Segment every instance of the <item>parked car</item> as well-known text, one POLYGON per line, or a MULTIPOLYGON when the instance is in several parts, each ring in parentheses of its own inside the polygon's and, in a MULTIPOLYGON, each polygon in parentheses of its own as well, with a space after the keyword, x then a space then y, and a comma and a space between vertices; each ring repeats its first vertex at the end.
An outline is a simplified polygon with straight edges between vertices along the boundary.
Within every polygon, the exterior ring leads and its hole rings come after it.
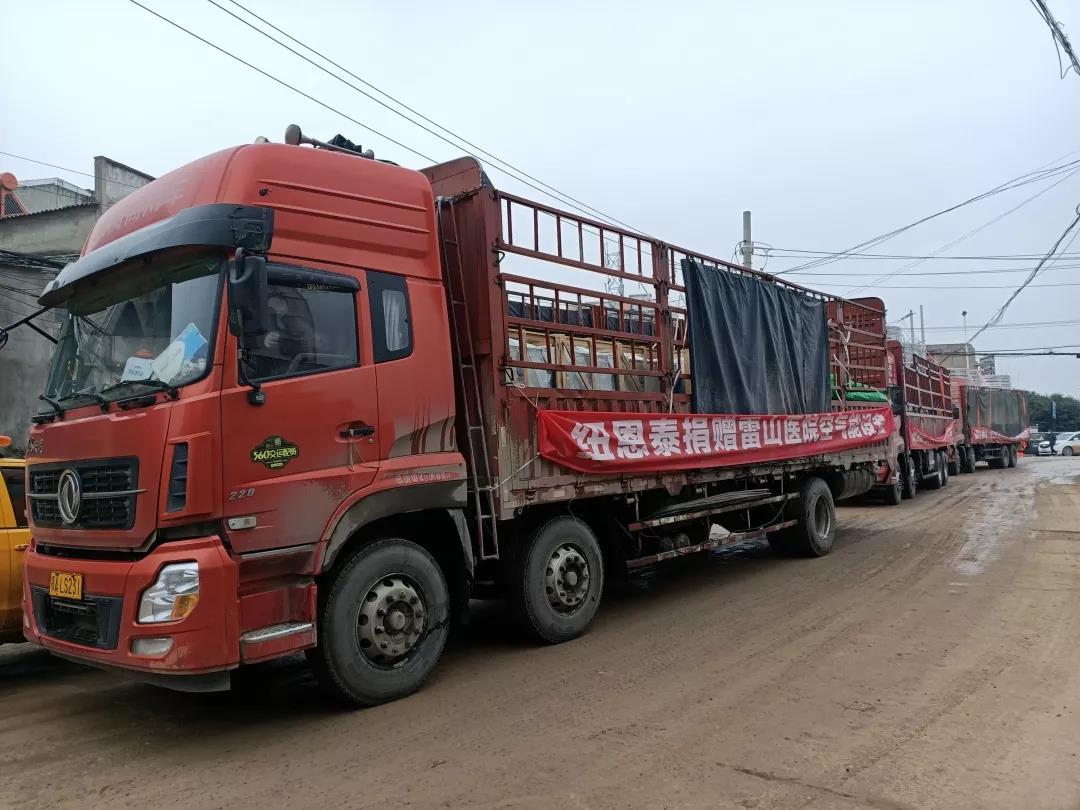
MULTIPOLYGON (((23 557, 31 539, 26 517, 25 478, 25 463, 23 459, 0 457, 0 644, 23 641, 21 603, 23 557)), ((10 445, 8 437, 0 436, 0 447, 10 445)))
POLYGON ((1067 456, 1080 455, 1080 432, 1067 432, 1057 434, 1054 449, 1057 455, 1067 456))
POLYGON ((1036 432, 1029 436, 1026 453, 1030 455, 1052 455, 1052 448, 1050 439, 1053 434, 1046 432, 1036 432))

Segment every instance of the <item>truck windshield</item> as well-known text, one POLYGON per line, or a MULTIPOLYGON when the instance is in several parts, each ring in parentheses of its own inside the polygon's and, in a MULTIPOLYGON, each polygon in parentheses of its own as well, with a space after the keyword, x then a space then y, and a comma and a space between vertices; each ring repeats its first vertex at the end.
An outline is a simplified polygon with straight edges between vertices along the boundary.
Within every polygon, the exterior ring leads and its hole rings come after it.
POLYGON ((84 398, 111 401, 151 389, 182 386, 203 377, 209 367, 223 260, 219 257, 201 257, 182 260, 151 260, 145 266, 131 269, 120 281, 103 283, 73 297, 67 304, 67 315, 52 359, 45 395, 57 401, 84 398))

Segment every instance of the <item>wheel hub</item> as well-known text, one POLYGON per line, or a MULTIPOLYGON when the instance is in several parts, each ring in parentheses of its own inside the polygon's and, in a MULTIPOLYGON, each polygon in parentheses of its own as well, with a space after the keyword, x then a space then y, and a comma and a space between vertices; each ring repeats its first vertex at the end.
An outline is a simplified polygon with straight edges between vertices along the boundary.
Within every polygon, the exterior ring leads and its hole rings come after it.
POLYGON ((563 544, 556 548, 549 559, 545 571, 545 590, 550 604, 557 611, 563 613, 573 612, 582 604, 589 592, 590 578, 589 565, 580 549, 571 544, 563 544))
POLYGON ((420 590, 412 580, 402 575, 394 575, 384 578, 373 584, 361 604, 358 620, 357 632, 361 650, 366 658, 377 666, 391 667, 401 665, 418 644, 424 632, 427 609, 420 590))

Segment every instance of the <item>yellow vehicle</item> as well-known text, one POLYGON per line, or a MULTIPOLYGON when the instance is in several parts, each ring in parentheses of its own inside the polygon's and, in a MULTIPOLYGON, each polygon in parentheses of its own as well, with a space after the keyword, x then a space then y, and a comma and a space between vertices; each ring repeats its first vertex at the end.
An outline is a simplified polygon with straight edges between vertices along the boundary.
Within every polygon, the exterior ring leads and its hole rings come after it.
MULTIPOLYGON (((30 541, 30 535, 26 515, 25 480, 25 463, 23 459, 0 457, 0 643, 23 641, 21 603, 23 557, 30 541)), ((7 436, 0 436, 0 447, 10 446, 11 440, 7 436)))

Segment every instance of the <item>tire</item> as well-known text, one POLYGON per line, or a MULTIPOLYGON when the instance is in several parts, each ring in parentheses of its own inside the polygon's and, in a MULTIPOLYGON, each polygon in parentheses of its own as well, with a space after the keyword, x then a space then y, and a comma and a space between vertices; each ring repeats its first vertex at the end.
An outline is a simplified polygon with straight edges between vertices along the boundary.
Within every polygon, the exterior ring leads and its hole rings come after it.
POLYGON ((1007 468, 1016 468, 1018 461, 1018 451, 1016 445, 1009 445, 1008 449, 1007 468))
POLYGON ((969 470, 973 473, 975 472, 977 460, 975 450, 973 446, 968 446, 966 456, 967 454, 969 470))
MULTIPOLYGON (((961 473, 960 456, 959 452, 954 452, 954 456, 947 464, 947 469, 950 476, 957 476, 961 473)), ((947 450, 945 455, 948 455, 947 450)))
POLYGON ((920 486, 924 487, 929 490, 939 490, 944 484, 940 460, 936 452, 933 456, 935 463, 935 469, 933 475, 920 479, 920 486))
POLYGON ((600 605, 604 581, 603 557, 596 536, 585 523, 575 518, 563 516, 549 521, 538 528, 529 536, 516 562, 510 592, 511 605, 516 619, 525 630, 542 641, 553 644, 565 642, 581 635, 591 623, 600 605))
POLYGON ((956 451, 959 465, 959 469, 962 474, 969 474, 974 472, 974 464, 968 452, 970 448, 965 445, 956 445, 956 451))
POLYGON ((913 499, 917 491, 917 473, 914 462, 910 456, 904 457, 904 464, 901 477, 902 481, 902 497, 905 499, 913 499))
POLYGON ((947 458, 945 451, 937 451, 936 455, 939 474, 942 480, 942 487, 947 486, 949 481, 949 474, 947 458))
POLYGON ((799 522, 788 530, 769 534, 769 540, 774 549, 783 554, 810 557, 822 557, 830 552, 835 538, 836 512, 832 494, 827 484, 821 478, 813 477, 803 482, 799 490, 799 498, 789 504, 785 512, 787 519, 795 519, 799 522))
POLYGON ((897 472, 896 481, 892 485, 884 489, 882 495, 883 503, 888 506, 895 506, 900 504, 903 498, 901 476, 897 472))
POLYGON ((1001 452, 998 456, 988 459, 988 464, 991 469, 1004 469, 1007 465, 1007 461, 1008 451, 1007 447, 1003 447, 1001 452))
POLYGON ((1067 446, 1061 451, 1061 455, 1071 457, 1073 454, 1073 450, 1071 446, 1067 446))
POLYGON ((444 575, 433 557, 421 547, 402 538, 386 538, 360 548, 336 573, 318 615, 318 647, 308 651, 308 659, 322 688, 333 697, 355 707, 373 706, 406 696, 418 690, 434 669, 445 647, 450 621, 450 598, 444 575), (379 615, 389 622, 404 623, 387 633, 376 622, 379 615), (387 653, 371 652, 380 645, 401 643, 387 653), (394 650, 406 652, 394 657, 394 650), (382 635, 387 642, 376 641, 382 635))

